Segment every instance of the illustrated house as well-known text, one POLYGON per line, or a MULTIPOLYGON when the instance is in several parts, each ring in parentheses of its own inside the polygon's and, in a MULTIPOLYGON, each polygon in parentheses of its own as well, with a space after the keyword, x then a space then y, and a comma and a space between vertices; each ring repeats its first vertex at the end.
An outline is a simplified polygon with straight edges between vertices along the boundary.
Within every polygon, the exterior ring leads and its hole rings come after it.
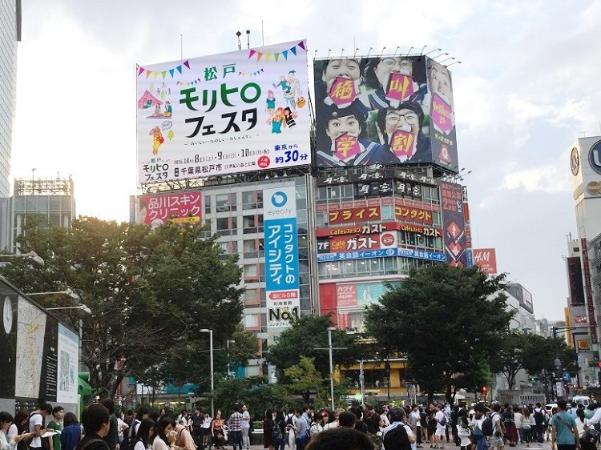
POLYGON ((147 109, 152 107, 156 107, 156 105, 161 105, 164 103, 158 99, 154 96, 146 89, 144 93, 138 100, 137 105, 138 109, 147 109))

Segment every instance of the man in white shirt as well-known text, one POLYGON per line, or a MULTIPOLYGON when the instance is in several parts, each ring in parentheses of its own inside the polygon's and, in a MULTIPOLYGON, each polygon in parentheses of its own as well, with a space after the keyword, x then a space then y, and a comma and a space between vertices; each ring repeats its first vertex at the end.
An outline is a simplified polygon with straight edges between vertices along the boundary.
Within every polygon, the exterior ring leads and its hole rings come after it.
POLYGON ((52 407, 50 404, 44 403, 36 410, 30 414, 29 419, 29 432, 34 434, 34 436, 29 444, 29 448, 33 450, 42 450, 42 441, 41 436, 45 433, 44 425, 46 417, 50 415, 52 411, 52 407))
POLYGON ((241 426, 243 445, 243 450, 250 450, 250 441, 249 437, 250 425, 250 420, 251 418, 247 406, 243 404, 242 411, 242 419, 241 426))
POLYGON ((412 411, 409 415, 408 420, 409 425, 416 435, 417 439, 417 448, 421 448, 421 418, 419 409, 417 405, 413 405, 412 411))
POLYGON ((435 447, 438 446, 438 448, 444 449, 445 439, 446 441, 446 431, 447 419, 445 414, 442 409, 437 407, 435 416, 436 424, 436 428, 434 437, 435 447))
MULTIPOLYGON (((390 420, 390 424, 382 430, 382 440, 386 448, 387 442, 386 435, 392 430, 399 426, 404 426, 411 448, 415 447, 416 436, 411 427, 404 422, 405 418, 405 411, 401 408, 393 408, 389 410, 390 420)), ((393 448, 397 448, 402 444, 398 442, 394 444, 393 448)))

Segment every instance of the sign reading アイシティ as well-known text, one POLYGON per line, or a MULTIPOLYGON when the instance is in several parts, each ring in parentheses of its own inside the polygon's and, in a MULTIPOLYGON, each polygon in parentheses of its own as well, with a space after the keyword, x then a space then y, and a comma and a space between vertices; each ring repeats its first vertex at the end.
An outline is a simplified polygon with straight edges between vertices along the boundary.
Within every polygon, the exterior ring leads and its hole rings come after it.
POLYGON ((298 251, 298 235, 296 213, 296 199, 294 183, 285 183, 273 188, 264 189, 263 195, 264 203, 264 231, 267 325, 268 329, 283 328, 290 326, 291 320, 298 319, 300 312, 300 291, 298 251))
POLYGON ((137 145, 138 179, 140 184, 306 165, 311 163, 309 136, 310 132, 310 118, 308 102, 307 59, 306 41, 300 40, 276 45, 167 63, 137 66, 137 145))

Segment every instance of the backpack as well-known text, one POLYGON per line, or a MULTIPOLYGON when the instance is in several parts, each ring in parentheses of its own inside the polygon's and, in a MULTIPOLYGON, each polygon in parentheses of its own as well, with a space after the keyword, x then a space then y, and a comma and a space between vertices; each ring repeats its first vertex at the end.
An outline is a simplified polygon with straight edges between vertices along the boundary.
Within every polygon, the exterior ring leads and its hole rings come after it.
POLYGON ((442 426, 446 426, 447 424, 447 419, 446 415, 443 415, 443 417, 439 422, 440 425, 442 426))
POLYGON ((544 422, 544 415, 541 410, 538 410, 534 412, 534 414, 535 424, 538 426, 542 425, 544 422))
POLYGON ((481 430, 483 435, 489 437, 493 435, 493 426, 492 417, 487 417, 482 423, 482 425, 481 430))
POLYGON ((404 424, 400 424, 395 427, 384 434, 383 440, 384 450, 411 450, 411 444, 406 430, 404 424))
POLYGON ((274 422, 272 426, 272 436, 273 440, 277 442, 278 441, 283 439, 283 437, 279 422, 274 422))

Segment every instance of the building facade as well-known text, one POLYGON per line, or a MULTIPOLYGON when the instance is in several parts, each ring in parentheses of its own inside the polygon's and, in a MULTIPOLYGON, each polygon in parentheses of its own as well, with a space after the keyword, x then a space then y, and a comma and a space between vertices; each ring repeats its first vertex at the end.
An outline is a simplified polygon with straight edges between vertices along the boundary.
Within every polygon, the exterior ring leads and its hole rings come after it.
MULTIPOLYGON (((0 197, 8 197, 10 193, 9 181, 13 125, 15 112, 16 100, 17 49, 17 43, 21 38, 21 0, 0 0, 0 197)), ((0 216, 1 221, 3 216, 0 216)))

